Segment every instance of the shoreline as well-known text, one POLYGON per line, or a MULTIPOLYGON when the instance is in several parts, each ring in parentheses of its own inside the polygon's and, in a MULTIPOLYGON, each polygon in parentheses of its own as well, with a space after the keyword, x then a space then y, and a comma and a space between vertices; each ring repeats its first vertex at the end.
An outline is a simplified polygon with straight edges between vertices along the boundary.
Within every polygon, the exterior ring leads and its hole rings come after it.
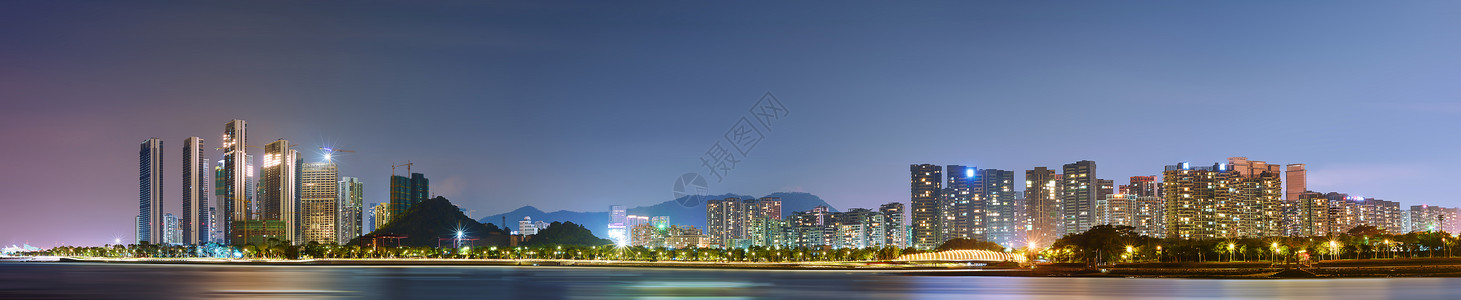
POLYGON ((292 260, 176 259, 156 258, 134 259, 64 257, 56 261, 63 263, 96 263, 174 265, 315 266, 351 267, 414 266, 602 268, 792 271, 879 272, 891 275, 916 276, 960 276, 1118 278, 1209 279, 1255 280, 1270 279, 1404 278, 1461 278, 1461 260, 1443 260, 1431 265, 1428 261, 1406 260, 1329 262, 1334 265, 1300 269, 1270 266, 1260 267, 1225 267, 1221 263, 1154 267, 1143 267, 1139 264, 1095 269, 1043 266, 1034 269, 1020 268, 972 266, 955 264, 840 262, 780 263, 643 261, 459 259, 314 259, 292 260))

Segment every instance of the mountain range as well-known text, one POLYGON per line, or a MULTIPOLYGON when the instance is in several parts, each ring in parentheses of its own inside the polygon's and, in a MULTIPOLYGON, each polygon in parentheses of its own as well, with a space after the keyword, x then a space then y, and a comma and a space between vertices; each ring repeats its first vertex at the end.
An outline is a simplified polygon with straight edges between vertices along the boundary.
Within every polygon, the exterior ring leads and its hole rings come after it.
MULTIPOLYGON (((599 237, 608 237, 606 232, 609 218, 607 210, 601 211, 580 212, 563 210, 551 212, 544 212, 532 206, 525 206, 509 212, 487 216, 478 220, 482 223, 499 224, 506 222, 508 229, 517 230, 519 221, 528 216, 534 221, 555 222, 571 222, 583 225, 599 237)), ((705 200, 731 198, 754 199, 758 197, 732 194, 705 196, 687 196, 653 205, 636 207, 627 209, 627 214, 641 216, 668 216, 670 225, 691 225, 704 230, 706 226, 705 200)), ((800 192, 778 192, 764 196, 781 198, 782 204, 782 218, 790 216, 792 212, 812 210, 815 206, 827 206, 831 211, 836 212, 835 208, 816 195, 800 192)))

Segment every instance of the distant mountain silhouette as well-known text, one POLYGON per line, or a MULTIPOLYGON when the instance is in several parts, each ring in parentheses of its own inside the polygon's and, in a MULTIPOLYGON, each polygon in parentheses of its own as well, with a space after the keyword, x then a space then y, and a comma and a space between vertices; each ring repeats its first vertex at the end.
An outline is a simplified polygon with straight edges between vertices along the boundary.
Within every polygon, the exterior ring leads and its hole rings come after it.
MULTIPOLYGON (((443 197, 437 197, 420 202, 415 205, 391 222, 368 234, 395 234, 404 235, 408 237, 400 241, 401 246, 438 246, 438 238, 451 238, 455 236, 457 230, 462 230, 468 238, 479 238, 479 244, 493 242, 492 236, 503 237, 500 227, 491 224, 485 225, 471 219, 461 212, 459 208, 443 197)), ((350 242, 359 245, 359 237, 350 242)))
MULTIPOLYGON (((530 216, 533 221, 556 222, 570 222, 581 224, 599 237, 607 237, 607 227, 609 219, 606 205, 602 211, 579 212, 562 210, 553 212, 544 212, 532 206, 525 206, 510 212, 488 216, 478 220, 483 223, 500 224, 505 216, 510 230, 518 230, 518 221, 530 216)), ((723 195, 699 196, 701 199, 693 199, 688 196, 653 205, 630 208, 627 213, 631 215, 650 216, 669 216, 671 225, 691 225, 704 230, 706 222, 705 209, 705 200, 730 198, 753 199, 758 197, 733 194, 721 194, 723 195), (693 206, 682 205, 681 203, 693 204, 693 206)), ((819 205, 827 206, 834 212, 838 210, 816 195, 800 192, 776 192, 765 197, 779 197, 782 201, 782 216, 786 217, 797 211, 808 211, 819 205)))

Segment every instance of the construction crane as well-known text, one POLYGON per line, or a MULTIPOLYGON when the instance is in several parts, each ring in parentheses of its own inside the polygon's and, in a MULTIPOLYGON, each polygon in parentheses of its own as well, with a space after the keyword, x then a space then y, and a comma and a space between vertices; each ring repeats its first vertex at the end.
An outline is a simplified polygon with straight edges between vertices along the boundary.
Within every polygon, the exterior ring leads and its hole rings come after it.
POLYGON ((349 153, 353 153, 356 151, 350 150, 344 150, 336 149, 329 147, 319 147, 319 149, 325 152, 325 160, 328 161, 332 160, 333 154, 339 152, 344 153, 348 152, 349 153))
POLYGON ((403 164, 396 165, 392 165, 392 176, 395 176, 395 171, 397 167, 401 166, 405 166, 408 170, 408 174, 412 173, 411 172, 411 168, 414 164, 409 161, 407 163, 403 164))

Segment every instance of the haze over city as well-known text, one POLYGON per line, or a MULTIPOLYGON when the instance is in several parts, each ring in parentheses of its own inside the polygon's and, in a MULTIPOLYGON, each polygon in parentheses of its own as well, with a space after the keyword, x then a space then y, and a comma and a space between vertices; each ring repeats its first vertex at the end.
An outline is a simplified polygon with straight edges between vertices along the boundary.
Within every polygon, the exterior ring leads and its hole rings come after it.
POLYGON ((782 3, 750 7, 711 3, 598 4, 478 3, 414 6, 397 3, 14 3, 0 10, 0 134, 7 142, 0 147, 1 243, 97 245, 131 238, 137 207, 137 143, 154 136, 166 141, 166 209, 177 214, 181 140, 194 135, 216 142, 229 119, 248 119, 252 145, 289 138, 310 161, 321 159, 321 145, 357 151, 336 156, 341 175, 362 178, 367 203, 386 202, 390 165, 409 162, 432 179, 432 191, 480 217, 531 205, 544 210, 605 211, 610 204, 637 206, 669 201, 678 175, 703 171, 698 158, 766 92, 773 92, 790 112, 722 182, 711 182, 710 192, 762 195, 785 190, 814 193, 840 209, 909 201, 907 164, 957 164, 1017 171, 1090 159, 1099 165, 1098 176, 1123 183, 1128 176, 1160 174, 1163 166, 1183 161, 1207 165, 1236 155, 1278 164, 1306 163, 1310 191, 1340 192, 1415 205, 1461 205, 1447 190, 1456 161, 1461 65, 1460 5, 1444 2, 1371 3, 1355 1, 1308 5, 1296 3, 999 3, 928 3, 923 5, 782 3))

